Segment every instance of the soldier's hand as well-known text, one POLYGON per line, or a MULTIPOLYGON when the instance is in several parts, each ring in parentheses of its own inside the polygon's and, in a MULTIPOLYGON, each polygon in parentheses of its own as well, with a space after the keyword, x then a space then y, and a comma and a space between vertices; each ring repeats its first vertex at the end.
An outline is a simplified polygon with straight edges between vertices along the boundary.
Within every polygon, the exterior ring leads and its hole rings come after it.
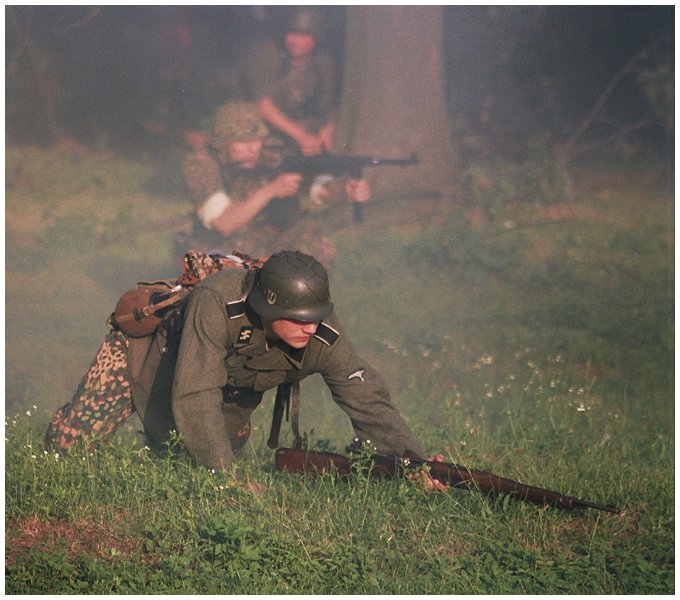
MULTIPOLYGON (((431 477, 429 473, 425 471, 411 474, 409 478, 417 481, 421 481, 426 488, 430 491, 437 491, 444 492, 447 488, 446 484, 443 483, 438 480, 431 477)), ((445 457, 441 454, 437 454, 425 460, 436 462, 445 462, 445 457)))
POLYGON ((271 189, 272 196, 276 198, 283 198, 291 196, 297 193, 300 187, 302 180, 302 175, 297 173, 283 173, 275 178, 268 184, 271 189))
POLYGON ((345 186, 345 192, 349 201, 364 203, 370 201, 371 193, 368 183, 365 179, 349 179, 345 186))

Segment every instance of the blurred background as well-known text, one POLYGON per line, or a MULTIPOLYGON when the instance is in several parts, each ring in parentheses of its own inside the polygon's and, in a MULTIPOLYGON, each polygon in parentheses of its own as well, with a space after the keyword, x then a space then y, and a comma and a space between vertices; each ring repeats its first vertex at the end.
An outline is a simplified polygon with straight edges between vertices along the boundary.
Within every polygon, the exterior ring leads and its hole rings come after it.
MULTIPOLYGON (((425 170, 442 152, 432 152, 432 136, 441 135, 447 161, 436 165, 448 188, 399 198, 389 191, 375 195, 362 226, 352 226, 348 214, 334 214, 326 224, 341 253, 331 275, 337 307, 359 350, 387 375, 400 407, 423 436, 439 439, 447 423, 465 424, 461 411, 474 415, 469 431, 504 414, 504 400, 489 397, 531 353, 589 381, 608 379, 642 413, 649 394, 631 395, 631 386, 641 386, 641 373, 661 387, 658 404, 671 411, 673 319, 674 6, 502 6, 362 7, 326 6, 323 44, 338 68, 337 96, 345 117, 361 113, 366 128, 348 132, 354 153, 382 136, 380 151, 406 155, 417 149, 425 170), (418 79, 415 86, 395 94, 389 85, 418 79), (442 95, 431 111, 420 110, 424 102, 442 95)), ((33 410, 43 422, 70 397, 106 331, 105 322, 120 295, 137 281, 178 276, 182 269, 173 251, 173 237, 186 226, 191 207, 178 164, 191 147, 190 132, 208 132, 217 106, 243 95, 243 64, 251 44, 267 36, 280 37, 288 6, 5 6, 6 410, 33 410)), ((322 435, 331 435, 339 422, 327 403, 319 415, 302 417, 322 435)))
MULTIPOLYGON (((59 135, 71 135, 90 145, 135 151, 154 143, 155 137, 172 136, 186 129, 208 128, 215 108, 227 100, 242 95, 242 64, 250 45, 266 35, 281 36, 288 6, 109 6, 97 7, 53 6, 7 6, 6 13, 6 132, 8 142, 48 141, 59 135)), ((432 8, 441 20, 443 73, 448 114, 457 139, 477 137, 495 152, 515 152, 537 138, 565 136, 585 119, 618 73, 623 80, 617 82, 607 98, 607 112, 598 119, 601 136, 622 128, 637 141, 647 142, 647 149, 668 156, 672 148, 674 6, 445 6, 432 8), (646 53, 634 67, 619 73, 640 51, 646 53)), ((321 42, 337 63, 341 91, 348 7, 327 5, 324 9, 325 33, 321 42)), ((420 46, 424 39, 400 39, 405 48, 420 46)))

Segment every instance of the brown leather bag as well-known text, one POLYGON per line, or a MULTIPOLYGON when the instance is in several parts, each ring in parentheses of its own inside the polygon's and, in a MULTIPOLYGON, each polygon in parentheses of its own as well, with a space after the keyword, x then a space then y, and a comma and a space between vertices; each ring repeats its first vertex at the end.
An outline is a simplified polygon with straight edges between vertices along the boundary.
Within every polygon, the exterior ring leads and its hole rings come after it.
POLYGON ((179 285, 173 286, 167 283, 158 282, 152 284, 140 283, 137 288, 129 290, 122 295, 117 304, 114 313, 114 321, 123 332, 131 337, 144 337, 152 334, 167 315, 168 309, 174 306, 191 292, 179 285))
POLYGON ((250 270, 260 268, 267 259, 255 259, 238 252, 228 255, 210 255, 197 251, 188 251, 183 260, 184 273, 177 279, 138 283, 137 287, 124 293, 118 301, 113 315, 115 324, 128 336, 138 338, 152 335, 171 310, 183 300, 200 281, 213 273, 227 269, 245 269, 250 270))

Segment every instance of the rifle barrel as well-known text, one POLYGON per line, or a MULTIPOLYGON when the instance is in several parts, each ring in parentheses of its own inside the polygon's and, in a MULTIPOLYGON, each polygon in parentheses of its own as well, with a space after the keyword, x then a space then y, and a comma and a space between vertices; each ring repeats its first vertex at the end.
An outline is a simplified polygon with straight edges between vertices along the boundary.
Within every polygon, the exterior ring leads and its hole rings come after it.
POLYGON ((621 512, 617 508, 562 494, 558 492, 534 486, 525 484, 484 471, 471 470, 466 467, 449 463, 441 463, 433 461, 415 461, 415 463, 429 466, 431 475, 435 479, 442 477, 443 481, 454 487, 463 485, 469 489, 478 488, 481 492, 496 495, 507 494, 522 500, 541 505, 551 504, 557 507, 571 510, 578 507, 583 508, 591 508, 608 512, 617 513, 621 512))
MULTIPOLYGON (((394 456, 375 454, 371 457, 372 465, 370 469, 373 474, 391 477, 402 476, 408 472, 409 467, 429 467, 430 476, 454 488, 464 488, 495 496, 508 495, 514 498, 540 505, 549 505, 568 510, 579 508, 590 508, 619 515, 620 510, 614 506, 601 504, 576 497, 564 495, 558 492, 525 484, 484 471, 473 470, 456 464, 409 458, 404 459, 394 456)), ((357 460, 331 453, 279 448, 275 454, 276 470, 294 473, 323 472, 334 472, 343 477, 348 476, 357 460)))

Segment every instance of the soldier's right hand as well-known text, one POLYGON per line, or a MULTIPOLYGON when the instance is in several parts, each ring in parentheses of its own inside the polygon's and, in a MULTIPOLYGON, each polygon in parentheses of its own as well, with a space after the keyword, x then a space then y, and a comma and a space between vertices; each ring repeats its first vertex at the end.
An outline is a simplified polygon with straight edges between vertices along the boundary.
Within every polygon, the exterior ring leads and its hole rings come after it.
POLYGON ((273 197, 282 198, 291 196, 297 193, 300 187, 302 180, 302 175, 297 173, 283 173, 272 180, 269 184, 273 197))

